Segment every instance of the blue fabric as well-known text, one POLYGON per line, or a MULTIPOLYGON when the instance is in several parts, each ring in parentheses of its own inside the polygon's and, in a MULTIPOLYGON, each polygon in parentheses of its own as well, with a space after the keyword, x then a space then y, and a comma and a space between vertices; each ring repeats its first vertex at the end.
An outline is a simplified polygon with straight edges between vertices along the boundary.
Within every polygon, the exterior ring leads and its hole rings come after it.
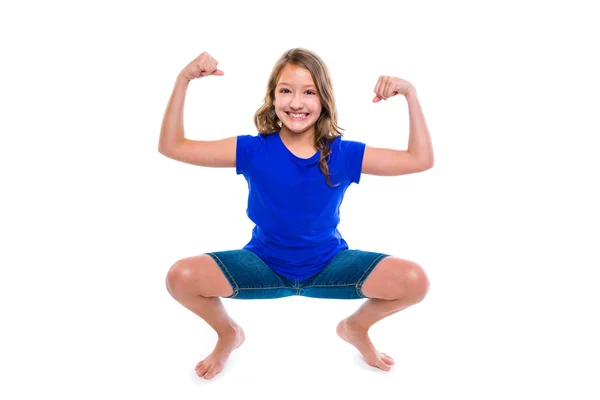
POLYGON ((344 140, 339 136, 329 144, 332 151, 328 164, 332 184, 340 184, 336 187, 329 187, 318 163, 320 155, 318 151, 308 159, 299 158, 288 149, 277 132, 271 134, 243 135, 237 136, 236 162, 236 174, 243 174, 248 183, 249 193, 247 215, 255 225, 250 242, 243 248, 253 252, 278 274, 289 279, 304 280, 320 272, 341 251, 349 248, 337 228, 340 221, 339 211, 345 192, 351 183, 359 183, 361 174, 362 162, 366 145, 360 142, 344 140))
POLYGON ((252 251, 242 250, 230 250, 207 253, 217 263, 233 290, 233 294, 228 298, 243 299, 270 299, 297 295, 308 297, 338 299, 359 299, 367 297, 362 292, 363 284, 378 263, 388 255, 383 253, 371 252, 354 249, 349 249, 338 252, 331 262, 321 272, 306 280, 288 279, 277 274, 269 267, 252 251))

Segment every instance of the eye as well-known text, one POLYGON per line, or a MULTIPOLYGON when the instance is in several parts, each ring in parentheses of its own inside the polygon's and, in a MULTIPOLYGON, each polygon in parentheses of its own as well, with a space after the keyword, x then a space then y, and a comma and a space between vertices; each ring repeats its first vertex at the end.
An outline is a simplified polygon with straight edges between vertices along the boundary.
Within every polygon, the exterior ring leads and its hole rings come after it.
POLYGON ((315 95, 316 93, 315 91, 311 90, 307 90, 306 93, 311 95, 315 95))
POLYGON ((280 93, 290 93, 289 89, 284 89, 286 88, 282 89, 281 88, 280 93))

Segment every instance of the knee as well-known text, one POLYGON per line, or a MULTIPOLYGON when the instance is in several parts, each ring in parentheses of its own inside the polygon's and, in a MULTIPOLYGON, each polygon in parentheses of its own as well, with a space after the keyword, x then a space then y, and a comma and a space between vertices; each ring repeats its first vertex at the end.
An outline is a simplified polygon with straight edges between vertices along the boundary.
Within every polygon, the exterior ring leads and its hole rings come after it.
POLYGON ((409 267, 407 268, 405 276, 405 284, 402 296, 412 300, 413 305, 423 300, 426 296, 429 290, 430 282, 423 268, 419 265, 415 263, 411 263, 409 267))
POLYGON ((390 272, 388 277, 383 285, 385 289, 380 298, 391 300, 401 299, 405 301, 410 305, 416 304, 424 299, 429 289, 429 281, 426 274, 423 269, 419 264, 409 261, 403 260, 400 265, 390 268, 390 272))
POLYGON ((414 262, 393 257, 389 257, 376 267, 371 276, 367 278, 362 288, 363 294, 367 297, 389 300, 403 300, 409 305, 415 304, 423 300, 427 293, 429 288, 429 281, 426 274, 421 266, 414 262))
POLYGON ((193 270, 193 266, 189 263, 187 259, 182 259, 173 264, 167 273, 166 278, 166 286, 169 293, 174 297, 181 293, 186 291, 186 288, 193 278, 194 271, 193 270))

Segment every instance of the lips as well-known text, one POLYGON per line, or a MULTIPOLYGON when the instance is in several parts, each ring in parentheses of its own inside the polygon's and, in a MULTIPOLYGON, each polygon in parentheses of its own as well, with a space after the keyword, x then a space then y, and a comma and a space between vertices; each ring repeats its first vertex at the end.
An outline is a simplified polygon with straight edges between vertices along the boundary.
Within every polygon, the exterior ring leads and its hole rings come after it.
POLYGON ((289 112, 287 113, 291 118, 292 119, 297 120, 301 120, 306 118, 309 115, 306 113, 293 113, 289 112))

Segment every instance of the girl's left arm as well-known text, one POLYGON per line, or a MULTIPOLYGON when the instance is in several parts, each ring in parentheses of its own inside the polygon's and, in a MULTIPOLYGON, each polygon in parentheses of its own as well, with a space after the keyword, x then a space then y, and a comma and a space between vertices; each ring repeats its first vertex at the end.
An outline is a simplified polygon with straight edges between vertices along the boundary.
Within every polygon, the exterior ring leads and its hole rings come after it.
POLYGON ((408 103, 409 119, 409 141, 407 150, 398 150, 366 146, 361 173, 384 176, 393 176, 421 172, 433 167, 434 161, 432 145, 428 128, 414 86, 409 82, 400 78, 381 76, 375 88, 376 95, 372 102, 378 102, 400 94, 404 95, 408 103))
POLYGON ((409 135, 408 152, 413 156, 428 169, 433 167, 434 159, 432 144, 429 132, 421 106, 417 96, 414 86, 405 96, 408 104, 409 120, 409 135))

